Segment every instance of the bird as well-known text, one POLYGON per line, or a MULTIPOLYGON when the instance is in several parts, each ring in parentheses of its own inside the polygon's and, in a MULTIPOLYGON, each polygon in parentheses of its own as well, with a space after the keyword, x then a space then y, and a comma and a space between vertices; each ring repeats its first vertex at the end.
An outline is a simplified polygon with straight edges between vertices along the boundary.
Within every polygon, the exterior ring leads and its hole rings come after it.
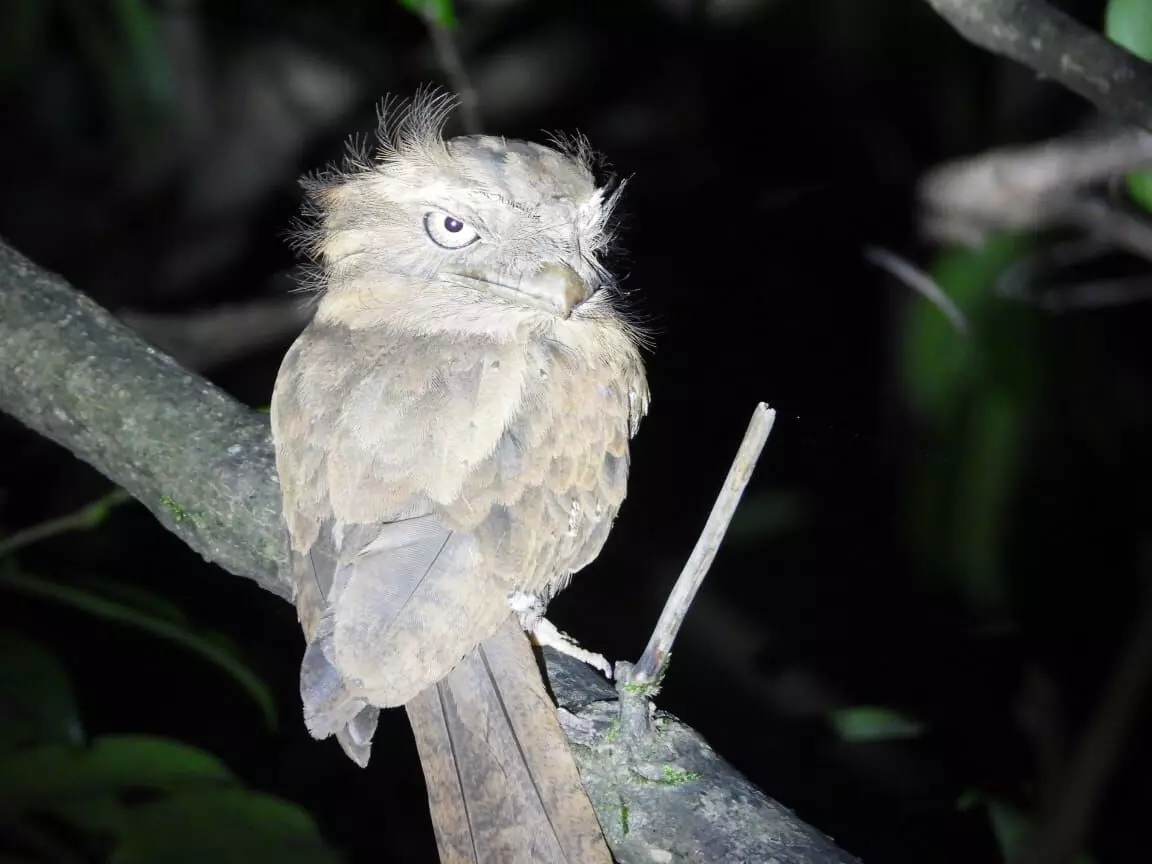
POLYGON ((624 183, 597 181, 598 159, 582 136, 553 135, 546 144, 486 135, 443 135, 456 101, 451 94, 422 91, 412 100, 383 102, 375 150, 352 144, 344 163, 304 177, 306 204, 294 238, 310 264, 316 306, 311 321, 286 353, 277 375, 270 410, 295 602, 306 641, 299 678, 304 722, 314 738, 334 737, 353 762, 366 766, 380 709, 405 706, 420 755, 439 854, 443 862, 608 862, 612 861, 543 680, 532 640, 606 664, 553 627, 544 616, 548 602, 600 553, 627 492, 631 442, 651 401, 642 356, 645 334, 626 308, 625 297, 602 260, 615 239, 613 213, 624 183))

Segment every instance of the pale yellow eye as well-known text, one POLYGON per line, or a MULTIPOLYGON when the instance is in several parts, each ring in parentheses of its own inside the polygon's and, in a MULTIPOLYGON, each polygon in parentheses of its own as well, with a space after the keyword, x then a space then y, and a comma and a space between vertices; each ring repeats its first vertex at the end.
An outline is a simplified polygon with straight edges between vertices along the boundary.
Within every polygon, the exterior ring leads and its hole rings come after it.
POLYGON ((424 222, 425 230, 434 243, 446 249, 461 249, 477 241, 479 236, 475 229, 464 222, 449 214, 441 211, 431 211, 425 215, 424 222))

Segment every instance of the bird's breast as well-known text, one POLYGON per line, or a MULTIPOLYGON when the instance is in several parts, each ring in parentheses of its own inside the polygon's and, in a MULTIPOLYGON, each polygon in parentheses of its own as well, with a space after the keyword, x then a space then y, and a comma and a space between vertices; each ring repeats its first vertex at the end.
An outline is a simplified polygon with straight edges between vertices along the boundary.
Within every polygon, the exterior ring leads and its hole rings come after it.
POLYGON ((483 340, 357 332, 354 340, 329 328, 311 334, 299 349, 306 359, 299 374, 285 380, 280 398, 293 404, 293 415, 308 419, 310 452, 323 454, 308 495, 321 519, 330 514, 344 524, 384 523, 419 513, 436 512, 452 530, 473 534, 485 566, 504 575, 517 590, 539 591, 583 566, 597 554, 626 492, 628 446, 639 365, 602 360, 552 339, 511 345, 483 340))
POLYGON ((456 500, 441 503, 445 517, 457 528, 475 534, 479 554, 517 590, 548 594, 598 554, 625 493, 628 467, 629 408, 626 382, 616 367, 597 365, 555 343, 541 343, 526 353, 520 401, 497 440, 494 450, 472 466, 456 500))

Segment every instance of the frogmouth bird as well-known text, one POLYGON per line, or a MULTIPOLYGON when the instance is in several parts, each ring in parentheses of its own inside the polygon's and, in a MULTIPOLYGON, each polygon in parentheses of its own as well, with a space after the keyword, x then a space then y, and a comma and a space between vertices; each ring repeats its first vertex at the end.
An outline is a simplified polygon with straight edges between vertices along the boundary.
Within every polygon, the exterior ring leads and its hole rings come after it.
POLYGON ((426 95, 382 112, 378 151, 304 180, 310 204, 299 241, 312 260, 319 297, 312 321, 289 350, 277 375, 271 414, 296 603, 307 644, 300 671, 305 725, 317 739, 334 735, 350 758, 365 766, 380 709, 405 705, 419 747, 441 858, 445 862, 610 862, 610 858, 525 632, 557 635, 541 616, 549 600, 599 554, 625 495, 631 438, 650 400, 635 329, 600 258, 611 237, 609 218, 618 193, 598 184, 583 140, 554 140, 552 146, 476 135, 445 139, 442 130, 453 100, 426 95))

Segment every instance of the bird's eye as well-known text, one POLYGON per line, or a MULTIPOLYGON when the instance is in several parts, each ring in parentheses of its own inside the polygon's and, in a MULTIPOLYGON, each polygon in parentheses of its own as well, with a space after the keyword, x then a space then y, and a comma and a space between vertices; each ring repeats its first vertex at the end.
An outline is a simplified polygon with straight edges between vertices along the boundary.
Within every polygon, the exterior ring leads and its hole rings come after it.
POLYGON ((475 242, 479 236, 476 231, 464 222, 446 213, 439 211, 431 211, 425 215, 424 224, 427 234, 437 245, 447 249, 461 249, 475 242))

